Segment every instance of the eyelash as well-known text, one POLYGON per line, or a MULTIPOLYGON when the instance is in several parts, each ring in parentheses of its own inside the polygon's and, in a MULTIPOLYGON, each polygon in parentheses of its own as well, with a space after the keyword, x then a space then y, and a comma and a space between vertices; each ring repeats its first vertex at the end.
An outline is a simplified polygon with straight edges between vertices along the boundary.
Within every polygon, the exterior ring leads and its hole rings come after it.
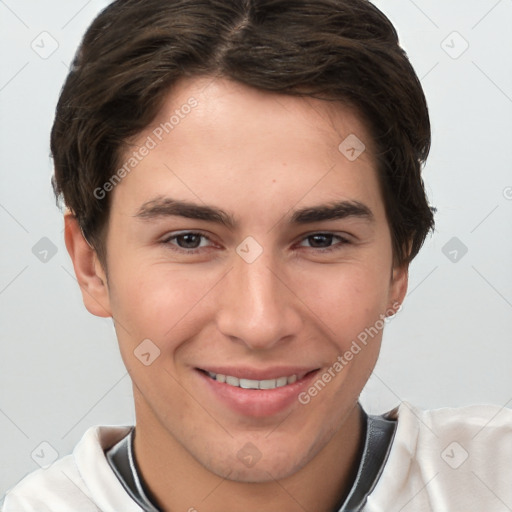
MULTIPOLYGON (((196 254, 205 248, 203 247, 188 249, 183 248, 171 243, 172 240, 176 240, 177 238, 189 235, 198 236, 211 242, 213 241, 207 236, 202 233, 193 231, 184 231, 165 238, 161 243, 168 246, 175 251, 187 254, 196 254)), ((330 232, 316 232, 306 236, 301 239, 302 242, 315 236, 325 236, 340 240, 339 243, 326 248, 320 248, 308 247, 318 253, 326 253, 338 250, 342 247, 351 243, 347 238, 330 232)))

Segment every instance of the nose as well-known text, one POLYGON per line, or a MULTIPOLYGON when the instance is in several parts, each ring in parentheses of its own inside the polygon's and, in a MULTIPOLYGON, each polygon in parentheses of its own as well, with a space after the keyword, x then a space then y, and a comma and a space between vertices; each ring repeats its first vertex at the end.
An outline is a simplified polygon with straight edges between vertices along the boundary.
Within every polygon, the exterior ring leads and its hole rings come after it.
POLYGON ((289 278, 281 267, 272 261, 272 257, 262 254, 256 261, 249 263, 237 256, 234 259, 234 265, 222 284, 220 302, 217 317, 217 325, 219 330, 233 341, 244 344, 252 350, 262 350, 269 349, 286 340, 290 340, 301 331, 302 321, 299 309, 300 302, 288 282, 289 278))

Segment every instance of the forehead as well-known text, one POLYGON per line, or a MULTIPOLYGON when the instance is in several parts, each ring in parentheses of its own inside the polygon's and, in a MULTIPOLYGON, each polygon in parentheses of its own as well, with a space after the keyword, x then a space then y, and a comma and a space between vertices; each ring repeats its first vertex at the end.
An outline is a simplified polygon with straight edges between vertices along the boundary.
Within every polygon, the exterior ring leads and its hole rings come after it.
MULTIPOLYGON (((373 144, 366 127, 356 109, 338 101, 323 100, 311 97, 276 93, 259 89, 225 78, 197 77, 192 79, 182 79, 172 89, 154 121, 144 131, 143 136, 158 131, 159 127, 163 128, 163 136, 182 132, 184 136, 193 132, 211 140, 215 138, 222 139, 227 150, 230 142, 239 142, 240 137, 247 137, 246 147, 254 141, 266 142, 270 138, 280 144, 279 139, 289 138, 290 142, 303 139, 312 141, 322 139, 322 150, 330 149, 336 157, 341 142, 349 135, 356 135, 366 144, 363 160, 370 160, 373 152, 373 144), (276 141, 275 135, 280 128, 286 129, 276 141), (168 134, 164 127, 167 123, 173 125, 168 134)), ((296 151, 300 151, 300 147, 296 146, 296 151)))
POLYGON ((201 77, 180 81, 171 91, 154 121, 132 141, 122 158, 122 165, 130 161, 134 165, 114 192, 114 197, 120 196, 132 203, 134 208, 158 194, 214 204, 221 201, 224 209, 244 206, 262 209, 261 199, 265 199, 265 209, 287 209, 293 204, 344 199, 369 202, 380 207, 381 200, 373 154, 373 145, 365 125, 354 110, 337 102, 267 92, 225 79, 201 77))

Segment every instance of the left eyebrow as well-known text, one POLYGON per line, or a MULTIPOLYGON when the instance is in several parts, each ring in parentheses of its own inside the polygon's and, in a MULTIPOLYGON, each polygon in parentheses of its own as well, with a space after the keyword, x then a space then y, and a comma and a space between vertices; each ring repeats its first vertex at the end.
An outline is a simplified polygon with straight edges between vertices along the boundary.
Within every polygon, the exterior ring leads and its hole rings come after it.
POLYGON ((374 215, 368 206, 358 201, 341 201, 315 207, 310 207, 295 211, 292 216, 291 222, 297 224, 305 224, 323 221, 350 218, 360 218, 370 222, 374 222, 374 215))

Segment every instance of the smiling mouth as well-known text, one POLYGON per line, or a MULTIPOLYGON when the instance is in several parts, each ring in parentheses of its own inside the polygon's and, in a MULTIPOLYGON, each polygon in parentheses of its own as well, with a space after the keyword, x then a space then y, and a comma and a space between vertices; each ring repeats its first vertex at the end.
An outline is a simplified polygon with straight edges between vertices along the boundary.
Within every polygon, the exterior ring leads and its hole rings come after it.
POLYGON ((240 378, 233 376, 213 373, 215 372, 200 370, 213 380, 230 386, 244 389, 259 390, 269 390, 284 387, 295 383, 316 370, 299 374, 295 374, 288 376, 284 376, 272 379, 259 380, 240 378))

